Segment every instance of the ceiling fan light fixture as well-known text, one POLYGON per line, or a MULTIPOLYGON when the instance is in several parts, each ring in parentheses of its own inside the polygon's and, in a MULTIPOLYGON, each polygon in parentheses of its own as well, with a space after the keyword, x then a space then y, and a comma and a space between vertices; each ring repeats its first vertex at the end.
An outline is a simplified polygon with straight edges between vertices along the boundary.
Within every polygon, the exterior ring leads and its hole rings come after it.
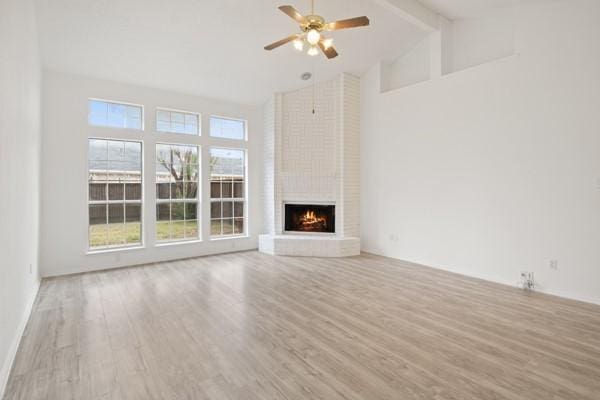
POLYGON ((314 46, 319 42, 321 38, 321 34, 315 29, 310 29, 307 34, 307 41, 313 46, 314 46))
POLYGON ((301 39, 297 39, 293 41, 293 45, 296 50, 301 51, 304 49, 304 41, 301 39))
POLYGON ((307 52, 307 54, 311 56, 315 56, 318 55, 318 51, 317 47, 313 46, 311 46, 307 52))
POLYGON ((326 49, 329 49, 333 44, 333 39, 331 38, 327 38, 329 39, 324 39, 322 43, 323 43, 323 47, 326 49))

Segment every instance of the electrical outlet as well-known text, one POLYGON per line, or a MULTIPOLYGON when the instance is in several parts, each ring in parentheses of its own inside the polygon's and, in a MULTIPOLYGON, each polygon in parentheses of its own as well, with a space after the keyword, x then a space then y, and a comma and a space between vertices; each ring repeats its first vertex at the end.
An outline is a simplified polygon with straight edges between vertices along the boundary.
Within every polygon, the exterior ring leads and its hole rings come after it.
POLYGON ((390 234, 389 236, 389 240, 393 242, 398 242, 399 238, 398 235, 394 234, 390 234))
POLYGON ((558 269, 558 260, 550 260, 550 261, 549 265, 551 270, 557 271, 558 269))
POLYGON ((534 273, 532 272, 526 271, 522 271, 520 277, 521 275, 521 279, 520 284, 521 286, 524 290, 533 291, 535 287, 535 282, 534 273))

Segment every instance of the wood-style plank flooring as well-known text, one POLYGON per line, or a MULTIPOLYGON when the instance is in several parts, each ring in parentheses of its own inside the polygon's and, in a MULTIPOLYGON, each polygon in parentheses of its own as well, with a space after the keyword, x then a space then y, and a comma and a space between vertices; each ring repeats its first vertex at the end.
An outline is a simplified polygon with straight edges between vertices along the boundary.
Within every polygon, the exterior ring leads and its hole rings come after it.
POLYGON ((354 399, 517 400, 600 399, 600 307, 520 290, 368 254, 346 259, 288 258, 245 252, 70 276, 44 280, 9 380, 5 399, 87 399, 354 399))

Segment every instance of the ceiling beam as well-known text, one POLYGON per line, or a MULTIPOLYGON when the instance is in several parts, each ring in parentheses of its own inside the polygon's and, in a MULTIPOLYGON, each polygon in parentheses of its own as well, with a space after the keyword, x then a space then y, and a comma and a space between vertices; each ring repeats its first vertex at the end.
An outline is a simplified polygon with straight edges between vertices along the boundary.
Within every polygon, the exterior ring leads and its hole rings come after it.
POLYGON ((432 11, 417 0, 372 0, 375 2, 414 25, 428 32, 439 30, 439 15, 432 11))

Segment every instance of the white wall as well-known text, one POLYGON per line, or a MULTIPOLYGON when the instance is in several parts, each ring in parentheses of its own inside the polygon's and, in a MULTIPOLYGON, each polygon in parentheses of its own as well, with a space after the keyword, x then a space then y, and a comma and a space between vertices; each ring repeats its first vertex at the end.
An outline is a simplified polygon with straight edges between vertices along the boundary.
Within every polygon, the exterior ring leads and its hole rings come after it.
POLYGON ((541 291, 600 304, 600 82, 600 2, 593 0, 565 0, 529 3, 517 9, 515 43, 518 55, 405 88, 380 94, 379 67, 372 68, 362 79, 361 180, 361 221, 363 250, 508 284, 516 284, 522 270, 534 271, 541 291), (558 271, 548 267, 551 259, 558 259, 558 271))
POLYGON ((3 0, 0 4, 0 220, 1 224, 0 235, 0 399, 4 390, 14 356, 39 286, 38 264, 39 166, 40 132, 40 105, 41 97, 40 66, 34 8, 30 0, 3 0))
POLYGON ((489 14, 476 18, 457 19, 451 22, 449 34, 452 48, 450 52, 450 71, 455 72, 515 54, 515 23, 518 16, 517 12, 518 8, 512 7, 494 8, 489 14))
POLYGON ((43 276, 47 276, 175 259, 222 252, 257 248, 257 236, 261 229, 261 177, 262 155, 260 149, 262 138, 262 114, 260 108, 233 104, 209 99, 53 72, 44 71, 43 124, 41 250, 41 271, 43 276), (113 137, 118 132, 120 138, 142 140, 145 148, 154 149, 156 142, 199 144, 202 148, 203 205, 202 210, 203 242, 155 246, 154 241, 155 198, 154 179, 154 151, 144 151, 144 222, 145 248, 95 254, 87 254, 87 155, 88 137, 113 137), (211 145, 248 149, 249 209, 249 238, 210 240, 208 219, 210 214, 208 199, 208 150, 211 145), (87 119, 88 108, 87 101, 90 97, 129 102, 145 106, 145 132, 88 126, 87 119), (157 106, 202 113, 201 137, 155 132, 155 110, 157 106), (208 138, 209 115, 229 116, 248 120, 248 142, 208 138))

